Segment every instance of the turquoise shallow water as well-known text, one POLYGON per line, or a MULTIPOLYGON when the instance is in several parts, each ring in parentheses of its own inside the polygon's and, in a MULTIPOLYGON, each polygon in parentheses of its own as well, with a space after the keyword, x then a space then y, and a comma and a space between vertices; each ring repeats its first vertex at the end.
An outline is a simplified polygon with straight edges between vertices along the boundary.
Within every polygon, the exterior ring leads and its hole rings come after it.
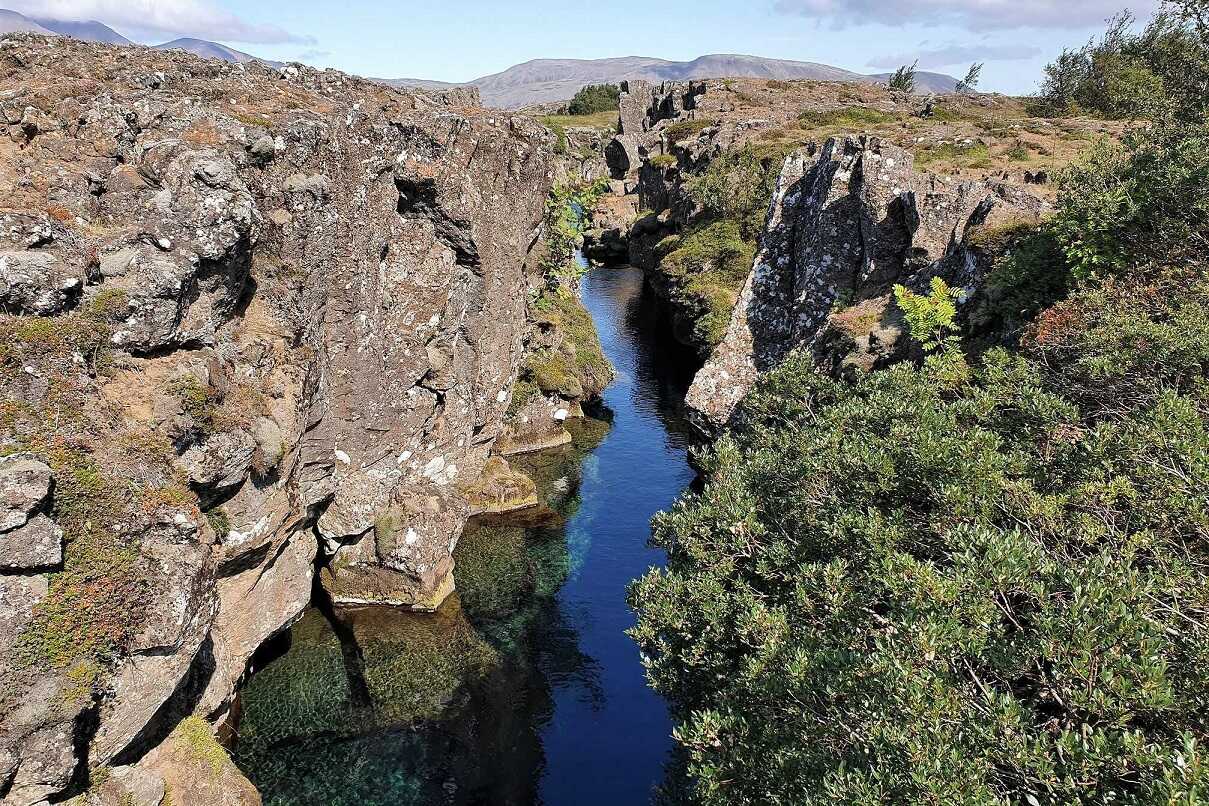
POLYGON ((648 546, 650 516, 671 504, 694 477, 685 460, 691 432, 675 411, 695 368, 644 296, 638 270, 597 268, 583 280, 583 301, 595 320, 605 352, 617 369, 617 380, 605 391, 601 417, 573 424, 574 444, 513 462, 537 480, 544 499, 557 516, 540 526, 509 519, 479 520, 469 527, 455 554, 458 592, 436 615, 417 615, 384 608, 314 609, 255 660, 256 671, 240 694, 242 712, 234 757, 261 791, 267 804, 481 804, 485 805, 644 804, 663 777, 671 745, 671 725, 663 701, 646 687, 636 647, 624 633, 634 620, 624 601, 627 584, 664 557, 648 546))

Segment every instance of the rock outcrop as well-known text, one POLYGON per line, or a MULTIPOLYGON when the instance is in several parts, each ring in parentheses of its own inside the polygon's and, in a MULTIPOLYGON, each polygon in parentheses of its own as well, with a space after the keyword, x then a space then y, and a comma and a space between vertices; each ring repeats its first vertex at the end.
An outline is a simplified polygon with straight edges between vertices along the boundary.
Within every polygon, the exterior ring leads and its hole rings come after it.
POLYGON ((5 804, 32 804, 77 793, 89 784, 89 767, 133 769, 190 713, 221 720, 252 652, 306 607, 317 556, 335 597, 432 608, 452 586, 452 550, 475 503, 466 500, 501 431, 526 332, 526 257, 537 238, 553 171, 553 137, 531 119, 468 108, 475 99, 399 91, 333 71, 207 61, 185 54, 19 35, 0 39, 0 282, 0 379, 0 533, 0 796, 5 804))
POLYGON ((724 338, 693 382, 686 401, 707 431, 722 427, 760 374, 778 365, 790 350, 811 349, 826 370, 871 369, 894 358, 901 350, 902 327, 890 293, 895 283, 922 291, 935 275, 972 298, 982 285, 989 263, 971 236, 979 230, 1020 222, 1036 223, 1048 208, 1044 202, 1013 186, 983 181, 953 182, 949 178, 915 171, 911 153, 871 136, 831 138, 817 151, 803 148, 788 157, 780 174, 754 266, 735 307, 724 338))

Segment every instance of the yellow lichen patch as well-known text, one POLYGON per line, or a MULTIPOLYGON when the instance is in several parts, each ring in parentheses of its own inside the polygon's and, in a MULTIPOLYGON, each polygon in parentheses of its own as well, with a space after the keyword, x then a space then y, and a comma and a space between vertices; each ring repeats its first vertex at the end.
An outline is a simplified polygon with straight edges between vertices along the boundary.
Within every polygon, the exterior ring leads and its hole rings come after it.
POLYGON ((195 762, 208 765, 215 775, 221 773, 224 767, 232 763, 226 749, 219 744, 210 725, 201 716, 193 715, 181 721, 172 732, 169 740, 185 750, 188 756, 195 762))
POLYGON ((501 513, 536 505, 538 501, 535 484, 528 476, 523 473, 513 470, 504 458, 496 456, 488 459, 480 476, 474 482, 464 486, 461 490, 471 509, 472 514, 501 513))

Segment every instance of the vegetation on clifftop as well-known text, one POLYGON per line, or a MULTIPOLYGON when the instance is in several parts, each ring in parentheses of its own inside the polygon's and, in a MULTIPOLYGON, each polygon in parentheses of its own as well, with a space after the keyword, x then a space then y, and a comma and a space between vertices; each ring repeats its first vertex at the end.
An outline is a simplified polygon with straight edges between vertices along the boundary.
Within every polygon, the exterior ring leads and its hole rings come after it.
POLYGON ((597 85, 587 85, 579 90, 561 113, 572 116, 589 115, 597 113, 609 113, 616 114, 620 96, 620 87, 615 84, 601 84, 597 85))
POLYGON ((780 145, 747 145, 716 157, 703 173, 688 180, 687 191, 701 213, 682 235, 670 237, 660 244, 660 270, 669 282, 673 304, 688 323, 688 339, 703 351, 708 351, 722 339, 739 293, 751 269, 759 236, 784 158, 791 149, 780 145))
POLYGON ((938 285, 928 297, 899 293, 913 337, 929 348, 929 359, 841 382, 817 374, 809 355, 793 355, 744 400, 733 428, 701 460, 708 482, 655 520, 654 541, 669 552, 669 565, 635 583, 630 596, 640 618, 634 629, 652 684, 670 700, 688 779, 681 800, 706 804, 827 803, 1201 803, 1209 799, 1209 499, 1209 188, 1206 141, 1209 126, 1175 92, 1171 117, 1132 133, 1119 150, 1102 146, 1064 176, 1053 222, 979 234, 981 246, 996 253, 992 302, 959 320, 950 290, 938 285), (969 349, 988 327, 1011 348, 969 349))

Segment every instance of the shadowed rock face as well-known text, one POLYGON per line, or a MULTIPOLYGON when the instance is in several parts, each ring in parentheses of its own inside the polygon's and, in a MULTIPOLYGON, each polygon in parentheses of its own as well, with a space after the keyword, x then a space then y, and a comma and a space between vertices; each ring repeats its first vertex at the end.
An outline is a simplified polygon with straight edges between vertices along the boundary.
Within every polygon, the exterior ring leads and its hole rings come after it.
POLYGON ((941 276, 954 287, 973 293, 982 285, 988 265, 969 237, 976 228, 1037 221, 1048 205, 1011 185, 977 181, 956 183, 939 176, 914 171, 912 154, 877 138, 864 136, 828 139, 816 155, 808 148, 788 156, 778 181, 754 267, 734 309, 726 335, 695 379, 686 399, 702 427, 712 431, 724 426, 759 374, 776 367, 792 349, 811 349, 825 370, 870 369, 901 355, 903 329, 890 295, 894 283, 923 291, 933 276, 941 276))
POLYGON ((20 35, 0 41, 0 323, 20 336, 21 365, 4 366, 0 446, 27 462, 0 550, 0 792, 5 804, 33 803, 87 784, 87 766, 135 763, 189 712, 221 716, 253 650, 298 615, 309 601, 316 553, 327 559, 336 591, 371 574, 384 601, 431 607, 450 586, 451 554, 471 508, 460 491, 479 475, 502 426, 525 332, 525 261, 539 226, 552 174, 550 134, 527 118, 451 108, 424 94, 398 91, 331 71, 211 62, 185 54, 20 35), (95 524, 64 520, 82 477, 91 496, 113 490, 100 545, 121 548, 121 578, 102 563, 87 596, 72 598, 72 619, 105 617, 114 637, 103 653, 73 652, 41 634, 57 624, 46 603, 64 600, 63 582, 91 571, 79 532, 95 524), (55 421, 66 398, 79 414, 55 421), (387 514, 396 528, 374 529, 387 514))

